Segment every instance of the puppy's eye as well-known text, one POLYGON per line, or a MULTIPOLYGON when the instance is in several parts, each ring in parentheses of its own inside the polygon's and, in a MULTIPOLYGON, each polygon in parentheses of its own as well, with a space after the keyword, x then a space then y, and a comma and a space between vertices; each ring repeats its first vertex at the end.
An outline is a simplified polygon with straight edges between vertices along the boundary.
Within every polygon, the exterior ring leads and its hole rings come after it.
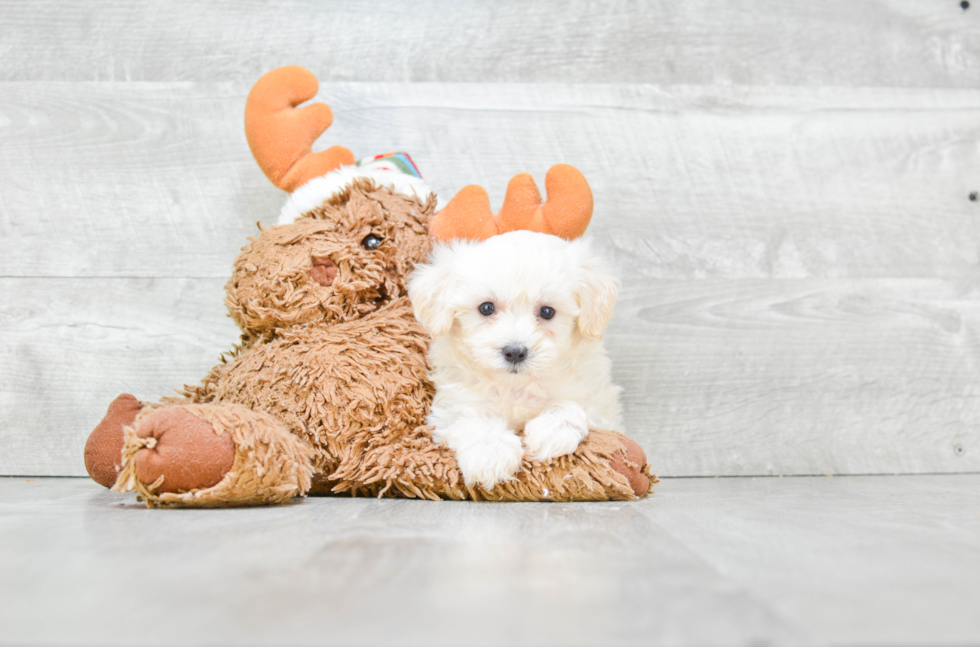
POLYGON ((555 310, 549 306, 545 306, 540 309, 539 314, 542 318, 547 320, 552 318, 555 314, 555 310))
POLYGON ((370 234, 361 241, 361 245, 366 249, 370 251, 376 250, 380 246, 382 239, 374 234, 370 234))
POLYGON ((493 303, 489 302, 483 302, 479 307, 479 311, 482 315, 487 316, 492 315, 495 311, 495 307, 493 303))

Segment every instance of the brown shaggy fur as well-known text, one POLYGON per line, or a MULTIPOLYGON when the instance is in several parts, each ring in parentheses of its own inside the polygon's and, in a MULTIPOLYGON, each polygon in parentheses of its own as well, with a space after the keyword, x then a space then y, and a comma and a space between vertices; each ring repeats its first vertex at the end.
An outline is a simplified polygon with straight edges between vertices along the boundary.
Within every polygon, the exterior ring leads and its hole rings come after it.
POLYGON ((149 405, 125 434, 123 465, 114 489, 138 491, 149 505, 214 506, 278 502, 306 492, 450 499, 530 501, 635 499, 628 479, 609 465, 614 456, 621 464, 627 454, 616 432, 593 431, 574 454, 544 464, 526 462, 517 478, 488 491, 464 484, 451 449, 433 442, 425 421, 434 391, 426 376, 427 335, 415 318, 406 293, 406 279, 415 264, 424 260, 431 244, 426 226, 435 209, 434 195, 423 200, 398 194, 360 179, 351 187, 291 225, 266 228, 241 251, 226 287, 229 313, 243 330, 242 341, 196 386, 186 386, 180 398, 167 398, 162 405, 149 405), (236 448, 233 467, 217 485, 180 494, 155 492, 161 483, 140 483, 133 465, 136 454, 154 443, 136 433, 143 415, 161 407, 179 407, 211 424, 215 434, 230 433, 236 448), (314 279, 317 264, 337 267, 328 286, 314 279), (370 233, 383 239, 377 250, 367 250, 361 243, 370 233))

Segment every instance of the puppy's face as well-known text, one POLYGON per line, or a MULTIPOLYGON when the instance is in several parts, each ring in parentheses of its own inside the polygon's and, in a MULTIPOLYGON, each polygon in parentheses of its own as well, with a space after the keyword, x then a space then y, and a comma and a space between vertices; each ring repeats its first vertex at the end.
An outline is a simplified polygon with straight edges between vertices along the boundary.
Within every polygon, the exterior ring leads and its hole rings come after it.
POLYGON ((419 267, 410 279, 409 292, 417 317, 434 339, 448 338, 458 353, 472 366, 489 377, 507 379, 511 376, 541 376, 554 369, 559 359, 582 339, 600 337, 611 316, 616 297, 617 283, 583 240, 569 242, 554 236, 524 231, 517 231, 492 237, 484 242, 457 242, 433 249, 430 264, 419 267))

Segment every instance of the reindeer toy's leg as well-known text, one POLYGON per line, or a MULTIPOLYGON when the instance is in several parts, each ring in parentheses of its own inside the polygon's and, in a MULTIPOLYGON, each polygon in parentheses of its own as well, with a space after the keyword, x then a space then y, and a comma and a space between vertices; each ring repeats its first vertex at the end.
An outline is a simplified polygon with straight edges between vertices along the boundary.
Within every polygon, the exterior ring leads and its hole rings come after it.
MULTIPOLYGON (((279 503, 310 491, 315 451, 271 416, 239 405, 196 405, 146 406, 129 421, 131 395, 122 395, 114 401, 106 417, 90 437, 89 445, 107 443, 122 446, 116 458, 110 453, 86 452, 86 464, 95 481, 121 491, 134 490, 151 506, 184 507, 215 507, 279 503), (128 409, 121 417, 120 406, 128 409)), ((492 491, 464 484, 451 451, 433 443, 424 428, 410 430, 392 444, 374 447, 347 457, 334 473, 322 476, 320 493, 379 495, 428 498, 518 501, 590 501, 623 500, 645 495, 656 480, 649 472, 644 453, 634 442, 617 433, 593 430, 574 453, 545 464, 526 462, 514 480, 499 484, 492 491)))
POLYGON ((85 461, 89 473, 98 483, 121 491, 136 490, 150 505, 201 507, 279 503, 307 493, 311 483, 313 450, 308 445, 289 432, 283 424, 268 414, 238 405, 193 404, 183 405, 147 405, 124 393, 113 401, 106 416, 91 434, 86 446, 85 461))

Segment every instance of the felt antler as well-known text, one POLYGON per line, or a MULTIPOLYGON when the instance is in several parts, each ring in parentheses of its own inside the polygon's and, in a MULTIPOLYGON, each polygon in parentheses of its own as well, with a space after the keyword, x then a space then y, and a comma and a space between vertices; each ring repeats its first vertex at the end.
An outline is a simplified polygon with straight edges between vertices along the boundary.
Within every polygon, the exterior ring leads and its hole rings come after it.
POLYGON ((297 105, 314 97, 318 90, 317 78, 308 70, 297 65, 278 68, 262 76, 251 89, 245 105, 245 131, 250 148, 259 166, 274 185, 291 192, 312 178, 323 175, 341 166, 354 164, 354 156, 346 147, 336 146, 314 154, 311 149, 313 143, 332 124, 332 110, 325 103, 317 103, 297 109, 297 105))
POLYGON ((583 175, 571 165, 559 164, 551 167, 546 175, 545 184, 547 199, 544 203, 532 177, 525 172, 510 179, 502 208, 495 218, 491 210, 488 195, 482 187, 475 185, 468 186, 459 191, 444 209, 437 213, 430 225, 430 232, 435 240, 444 241, 460 238, 474 240, 483 240, 497 234, 515 230, 526 230, 556 235, 569 240, 579 237, 585 232, 592 214, 593 202, 591 191, 583 175))

